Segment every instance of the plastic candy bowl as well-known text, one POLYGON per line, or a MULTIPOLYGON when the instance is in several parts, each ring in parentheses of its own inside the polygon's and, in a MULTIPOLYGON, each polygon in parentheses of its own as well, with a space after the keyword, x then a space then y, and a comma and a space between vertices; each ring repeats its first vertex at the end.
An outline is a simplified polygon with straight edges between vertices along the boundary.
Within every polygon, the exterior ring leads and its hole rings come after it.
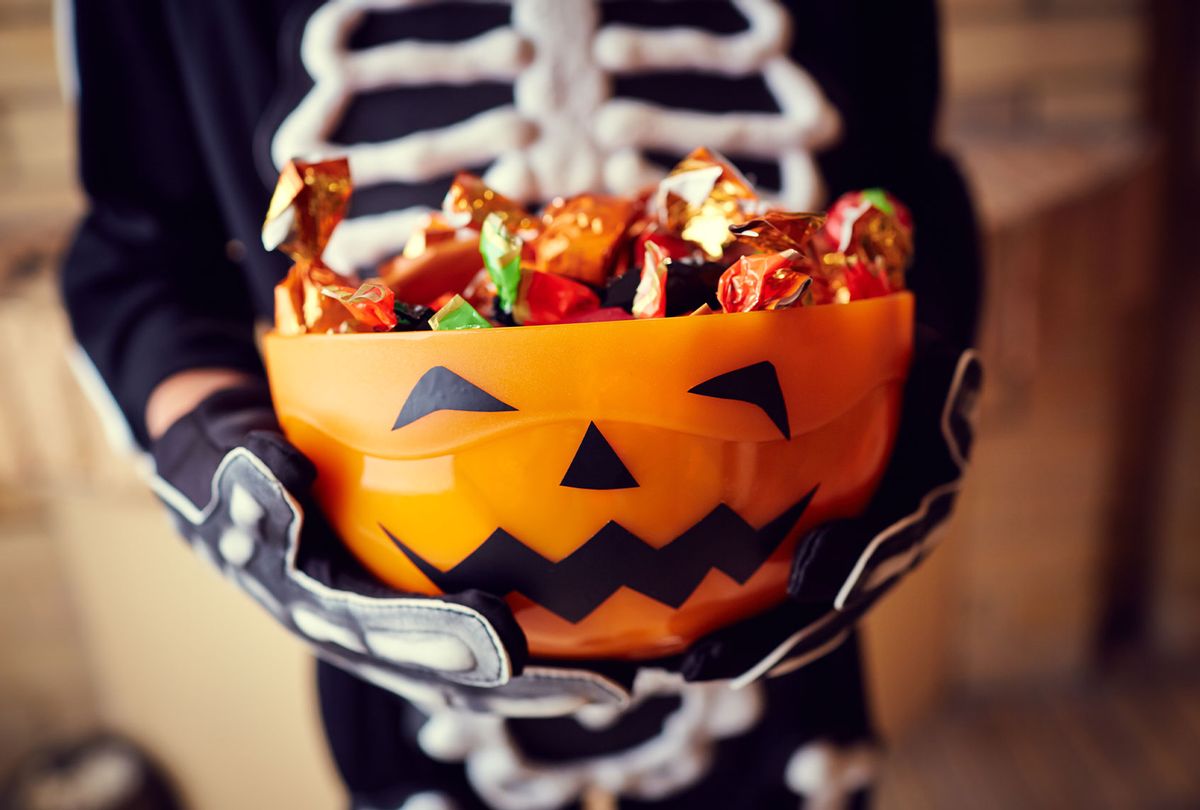
POLYGON ((790 559, 799 533, 821 522, 861 512, 883 472, 896 433, 903 384, 912 350, 913 297, 899 293, 853 303, 778 311, 463 331, 264 337, 264 353, 277 412, 287 437, 317 465, 316 498, 349 548, 379 578, 400 590, 432 594, 475 588, 506 597, 537 657, 641 658, 677 652, 701 636, 783 600, 790 559))

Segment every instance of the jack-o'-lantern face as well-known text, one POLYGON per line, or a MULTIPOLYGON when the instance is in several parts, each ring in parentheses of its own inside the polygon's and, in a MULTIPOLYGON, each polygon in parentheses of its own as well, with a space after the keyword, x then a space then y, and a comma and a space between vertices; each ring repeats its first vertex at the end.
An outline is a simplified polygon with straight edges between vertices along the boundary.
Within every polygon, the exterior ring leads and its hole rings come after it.
POLYGON ((794 541, 806 527, 862 509, 882 472, 896 429, 901 388, 911 352, 912 297, 905 293, 852 304, 771 312, 464 332, 282 337, 268 334, 264 349, 276 407, 287 436, 318 465, 317 498, 341 537, 370 570, 396 588, 430 594, 476 588, 507 597, 535 655, 559 657, 645 657, 676 652, 695 638, 782 600, 794 541))

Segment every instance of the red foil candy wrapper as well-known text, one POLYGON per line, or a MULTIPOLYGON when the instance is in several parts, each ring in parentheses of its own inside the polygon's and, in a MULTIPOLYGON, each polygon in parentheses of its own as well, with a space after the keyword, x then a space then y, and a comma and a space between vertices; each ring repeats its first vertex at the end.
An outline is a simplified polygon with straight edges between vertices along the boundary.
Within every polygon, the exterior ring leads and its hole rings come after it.
MULTIPOLYGON (((876 276, 886 276, 888 292, 904 288, 904 273, 911 261, 913 250, 913 233, 911 212, 894 197, 882 189, 869 189, 842 195, 830 209, 825 227, 816 240, 824 252, 842 254, 848 258, 844 265, 848 267, 853 264, 848 257, 853 257, 876 276)), ((829 264, 836 266, 840 262, 834 261, 829 264)))
POLYGON ((788 250, 780 253, 743 256, 722 275, 719 281, 717 295, 723 309, 726 313, 786 308, 799 302, 811 282, 811 276, 795 268, 803 261, 796 251, 788 250))
POLYGON ((478 176, 463 172, 456 176, 443 202, 442 209, 447 221, 453 226, 468 227, 478 231, 489 214, 496 213, 501 217, 509 231, 526 240, 535 236, 539 229, 539 222, 518 203, 488 187, 478 176))
POLYGON ((357 290, 347 286, 328 286, 322 289, 323 295, 338 301, 352 314, 360 328, 354 331, 365 331, 384 332, 391 331, 397 325, 397 316, 395 310, 395 299, 393 291, 378 279, 372 279, 363 283, 357 290))
POLYGON ((533 268, 538 271, 556 274, 583 281, 594 286, 602 286, 614 270, 618 253, 625 240, 630 224, 638 212, 638 205, 634 200, 611 196, 584 194, 566 200, 556 199, 546 209, 542 217, 541 233, 532 244, 533 268))
POLYGON ((806 295, 806 303, 819 305, 828 304, 843 304, 858 300, 886 295, 900 288, 893 288, 890 278, 871 264, 864 262, 854 255, 832 252, 822 256, 820 264, 813 274, 813 285, 806 295))
POLYGON ((549 273, 533 271, 524 273, 513 310, 514 319, 521 325, 540 325, 560 323, 578 319, 599 309, 600 303, 598 295, 585 285, 565 277, 549 273))

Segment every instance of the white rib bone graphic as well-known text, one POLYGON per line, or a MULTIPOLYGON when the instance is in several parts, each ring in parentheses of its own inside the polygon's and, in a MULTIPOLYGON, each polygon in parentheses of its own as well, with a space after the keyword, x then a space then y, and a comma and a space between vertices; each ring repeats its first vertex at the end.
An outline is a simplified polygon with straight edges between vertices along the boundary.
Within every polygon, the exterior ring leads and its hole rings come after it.
MULTIPOLYGON (((786 207, 806 210, 821 203, 821 182, 812 154, 837 139, 841 119, 810 75, 788 58, 792 19, 776 0, 729 0, 747 20, 748 29, 734 34, 716 34, 684 26, 653 30, 615 24, 599 27, 598 0, 512 0, 511 24, 456 44, 405 40, 353 51, 346 44, 368 11, 398 10, 444 0, 330 0, 309 17, 301 44, 301 60, 315 85, 281 124, 272 141, 272 158, 278 168, 293 157, 349 156, 356 187, 432 180, 468 165, 490 164, 484 179, 501 192, 528 202, 595 189, 629 194, 663 174, 642 156, 647 149, 683 154, 700 144, 743 156, 780 162, 782 187, 775 196, 786 207), (402 85, 468 84, 481 81, 512 81, 515 104, 491 109, 450 126, 417 132, 381 143, 339 144, 330 141, 350 100, 359 93, 402 85), (732 77, 761 75, 782 113, 715 113, 662 107, 649 102, 612 96, 611 75, 666 70, 692 70, 732 77)), ((399 251, 423 207, 347 219, 337 230, 325 254, 329 264, 342 271, 369 266, 399 251)))

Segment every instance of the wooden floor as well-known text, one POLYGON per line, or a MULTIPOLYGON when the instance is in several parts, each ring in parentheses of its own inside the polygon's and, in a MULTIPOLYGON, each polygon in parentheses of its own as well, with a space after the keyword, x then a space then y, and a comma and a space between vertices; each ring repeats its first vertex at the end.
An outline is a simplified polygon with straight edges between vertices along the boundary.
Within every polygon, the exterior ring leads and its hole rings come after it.
POLYGON ((1200 664, 1163 671, 1132 668, 1074 689, 1042 689, 954 704, 904 742, 892 745, 878 801, 880 810, 916 810, 950 808, 957 810, 1024 810, 1028 808, 1112 808, 1122 810, 1191 810, 1200 807, 1200 664))

